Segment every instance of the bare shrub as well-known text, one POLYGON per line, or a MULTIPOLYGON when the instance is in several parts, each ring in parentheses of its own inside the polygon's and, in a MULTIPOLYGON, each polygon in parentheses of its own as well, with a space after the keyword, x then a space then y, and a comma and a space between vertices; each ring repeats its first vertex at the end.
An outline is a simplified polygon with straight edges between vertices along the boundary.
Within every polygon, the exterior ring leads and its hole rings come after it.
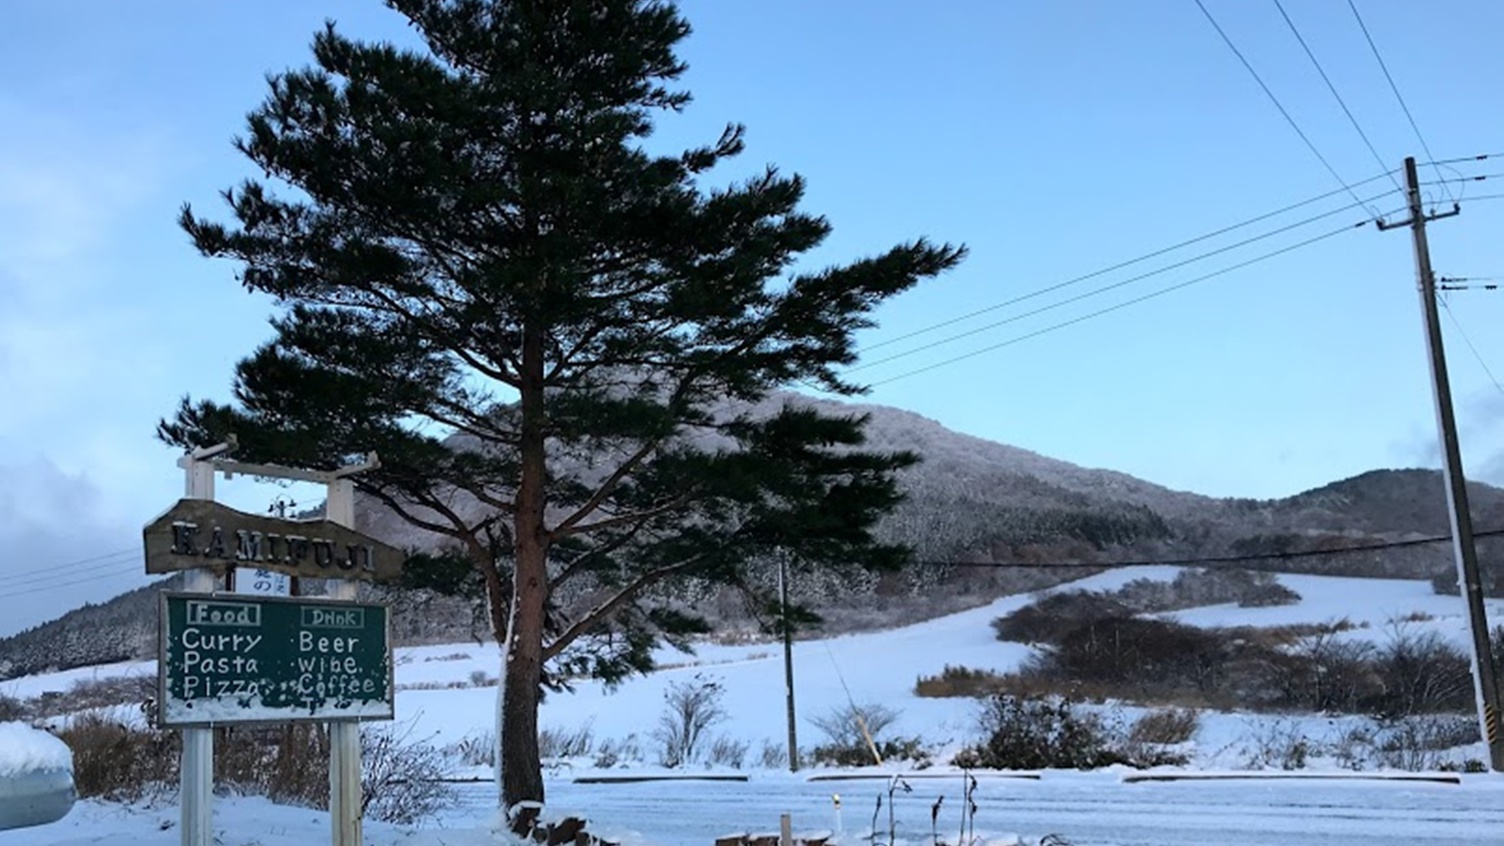
POLYGON ((268 730, 243 727, 227 727, 215 730, 214 747, 214 780, 217 785, 247 794, 262 793, 261 787, 267 783, 266 773, 271 759, 276 751, 276 745, 267 738, 268 730))
POLYGON ((1314 750, 1312 742, 1304 735, 1297 723, 1283 719, 1262 721, 1251 730, 1245 744, 1246 751, 1245 766, 1251 769, 1270 769, 1295 770, 1304 769, 1314 750))
POLYGON ((810 722, 826 736, 828 742, 817 746, 809 752, 810 760, 815 764, 838 766, 860 766, 900 760, 913 762, 920 767, 930 763, 930 751, 919 737, 889 737, 888 733, 902 715, 899 710, 878 703, 852 704, 832 708, 826 714, 809 718, 810 722))
POLYGON ((1296 603, 1300 600, 1299 594, 1280 583, 1274 573, 1239 569, 1208 568, 1180 571, 1172 582, 1158 582, 1145 579, 1134 580, 1110 595, 1137 613, 1152 613, 1200 606, 1235 603, 1242 607, 1258 607, 1296 603))
POLYGON ((1332 746, 1331 753, 1340 767, 1355 771, 1364 771, 1372 762, 1372 753, 1376 731, 1376 724, 1371 720, 1364 721, 1345 730, 1332 746))
POLYGON ((478 734, 468 735, 452 746, 451 751, 463 764, 471 766, 494 766, 497 747, 495 733, 483 731, 478 734))
POLYGON ((325 726, 311 723, 289 723, 271 731, 276 744, 269 773, 264 792, 272 801, 323 809, 328 807, 330 745, 329 732, 325 726))
POLYGON ((0 721, 18 721, 27 718, 27 709, 22 700, 8 695, 0 694, 0 721))
POLYGON ((1316 634, 1291 650, 1292 658, 1281 681, 1289 704, 1315 711, 1348 713, 1358 711, 1363 702, 1370 700, 1382 691, 1382 682, 1372 664, 1373 648, 1367 642, 1338 639, 1335 630, 1316 634))
POLYGON ((1474 718, 1450 715, 1417 715, 1382 724, 1375 738, 1376 758, 1382 766, 1412 771, 1435 770, 1448 762, 1447 750, 1481 741, 1480 727, 1474 718))
POLYGON ((1448 752, 1478 742, 1482 737, 1476 718, 1457 715, 1414 715, 1391 720, 1366 720, 1346 731, 1334 747, 1334 754, 1340 764, 1348 769, 1360 770, 1373 766, 1411 771, 1465 769, 1466 763, 1458 764, 1448 752))
POLYGON ((1117 763, 1131 763, 1119 749, 1120 745, 1100 718, 1079 708, 1075 703, 1062 698, 1029 700, 1007 695, 997 695, 986 701, 978 719, 985 739, 982 743, 964 750, 953 761, 954 765, 971 768, 1020 769, 1056 768, 1071 769, 1093 769, 1117 763))
POLYGON ((594 745, 593 720, 587 720, 586 724, 574 729, 543 728, 539 733, 538 739, 540 756, 545 759, 561 759, 581 757, 591 755, 594 745))
POLYGON ((1082 591, 1066 591, 1043 596, 1034 602, 992 622, 997 638, 1004 641, 1055 643, 1086 621, 1125 616, 1132 611, 1121 602, 1101 593, 1082 591))
POLYGON ((608 738, 600 742, 597 748, 594 762, 594 766, 601 768, 610 768, 622 764, 630 764, 642 761, 644 757, 639 740, 636 734, 629 734, 626 738, 618 739, 608 738))
POLYGON ((1382 717, 1395 718, 1425 713, 1464 712, 1473 707, 1471 666, 1467 655, 1435 632, 1416 633, 1402 623, 1391 626, 1389 641, 1380 647, 1373 662, 1384 689, 1367 706, 1382 717))
POLYGON ((497 678, 488 674, 483 670, 478 669, 472 671, 468 677, 471 687, 482 687, 495 686, 498 682, 497 678))
MULTIPOLYGON (((765 769, 780 769, 787 768, 789 764, 787 745, 763 738, 758 751, 758 761, 760 766, 765 769)), ((796 749, 796 756, 803 758, 796 749)))
POLYGON ((156 695, 156 676, 131 675, 94 679, 80 679, 73 682, 66 694, 59 698, 50 698, 42 700, 51 707, 44 709, 43 716, 125 705, 135 706, 156 695))
POLYGON ((725 719, 727 715, 721 703, 725 691, 718 681, 706 678, 697 673, 690 682, 672 681, 664 695, 666 706, 652 735, 659 744, 659 763, 671 768, 694 762, 707 729, 725 719))
POLYGON ((1392 624, 1396 624, 1426 622, 1434 621, 1436 619, 1434 615, 1424 611, 1414 611, 1407 614, 1394 617, 1388 621, 1392 624))
POLYGON ((1223 634, 1177 623, 1130 617, 1111 617, 1087 622, 1063 635, 1055 649, 1025 665, 1029 670, 1117 685, 1117 690, 1141 700, 1176 701, 1185 692, 1209 693, 1223 688, 1227 673, 1227 663, 1236 646, 1223 634))
POLYGON ((743 769, 750 747, 750 743, 722 735, 717 737, 710 743, 705 752, 704 759, 706 764, 729 767, 735 769, 743 769))
POLYGON ((916 681, 915 692, 916 696, 934 698, 959 697, 970 697, 974 698, 1003 692, 1003 676, 988 670, 974 669, 946 664, 939 676, 922 676, 916 681))
POLYGON ((851 704, 831 708, 827 713, 807 718, 809 722, 822 732, 830 743, 835 745, 866 748, 868 737, 878 739, 897 722, 901 715, 901 711, 879 703, 851 704))
POLYGON ((172 789, 176 780, 180 748, 179 733, 137 729, 93 714, 85 714, 72 719, 58 735, 69 747, 73 755, 75 789, 81 798, 97 797, 113 801, 132 802, 162 794, 172 789))
POLYGON ((458 796, 451 785, 442 780, 446 774, 445 758, 442 752, 429 743, 412 738, 413 725, 396 728, 365 729, 361 733, 362 759, 362 813, 378 820, 399 825, 410 825, 458 804, 458 796))
POLYGON ((1134 743, 1172 745, 1186 742, 1192 738, 1199 726, 1200 716, 1196 710, 1181 708, 1167 708, 1147 712, 1134 722, 1129 731, 1129 741, 1134 743))
MULTIPOLYGON (((329 748, 326 731, 316 725, 294 724, 278 728, 230 727, 215 730, 214 781, 219 787, 248 794, 264 795, 276 802, 327 809, 329 748)), ((181 734, 176 731, 134 727, 96 714, 85 714, 72 719, 59 735, 73 750, 76 788, 82 797, 96 796, 113 801, 136 801, 168 795, 176 789, 181 751, 181 734)))

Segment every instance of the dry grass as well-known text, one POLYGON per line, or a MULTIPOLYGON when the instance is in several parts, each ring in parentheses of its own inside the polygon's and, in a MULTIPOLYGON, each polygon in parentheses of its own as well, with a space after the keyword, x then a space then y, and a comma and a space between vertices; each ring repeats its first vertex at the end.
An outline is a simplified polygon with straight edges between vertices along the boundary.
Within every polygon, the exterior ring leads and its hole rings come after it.
POLYGON ((922 676, 916 681, 915 692, 917 696, 929 698, 979 697, 1005 691, 1004 677, 991 671, 946 665, 940 674, 935 676, 922 676))
POLYGON ((1144 743, 1170 745, 1186 742, 1192 738, 1199 726, 1199 713, 1193 709, 1179 708, 1166 708, 1148 712, 1135 721, 1129 731, 1129 741, 1135 743, 1144 743))

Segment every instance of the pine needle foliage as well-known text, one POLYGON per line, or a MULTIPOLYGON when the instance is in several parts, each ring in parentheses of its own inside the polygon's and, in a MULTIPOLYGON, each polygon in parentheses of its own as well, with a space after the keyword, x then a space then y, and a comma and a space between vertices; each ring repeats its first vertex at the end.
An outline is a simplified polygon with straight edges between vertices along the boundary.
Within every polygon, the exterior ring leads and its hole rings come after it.
POLYGON ((688 107, 675 47, 691 30, 673 4, 648 0, 389 0, 422 40, 417 49, 351 40, 330 23, 312 40, 313 65, 276 74, 235 145, 263 176, 223 192, 232 222, 213 222, 185 206, 180 223, 202 255, 234 261, 244 287, 276 297, 275 336, 236 365, 231 403, 188 399, 158 430, 164 441, 186 447, 237 435, 243 458, 322 468, 374 450, 382 467, 355 478, 361 494, 443 541, 440 562, 462 555, 480 581, 503 657, 501 735, 503 806, 544 799, 535 718, 542 686, 559 659, 608 677, 647 668, 656 639, 699 630, 704 622, 656 600, 674 580, 691 576, 735 586, 777 552, 805 566, 896 566, 907 552, 874 540, 871 527, 899 498, 893 474, 916 457, 863 449, 863 417, 824 414, 795 402, 767 402, 781 388, 803 383, 848 396, 861 390, 838 374, 856 358, 853 337, 881 302, 958 264, 965 249, 918 239, 845 264, 807 270, 796 262, 832 231, 825 218, 800 210, 804 181, 771 168, 742 182, 707 188, 715 167, 743 151, 744 128, 733 124, 709 144, 672 154, 649 152, 654 116, 688 107))

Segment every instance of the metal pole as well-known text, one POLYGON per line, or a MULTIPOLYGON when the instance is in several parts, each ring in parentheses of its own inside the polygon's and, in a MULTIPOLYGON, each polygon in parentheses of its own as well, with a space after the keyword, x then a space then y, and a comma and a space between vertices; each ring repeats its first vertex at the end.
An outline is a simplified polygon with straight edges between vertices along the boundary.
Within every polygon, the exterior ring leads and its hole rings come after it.
POLYGON ((1451 523, 1454 555, 1458 569, 1459 587, 1467 605, 1473 645, 1473 673, 1483 735, 1488 747, 1491 767, 1496 772, 1504 772, 1504 743, 1499 730, 1499 692, 1492 662, 1483 592, 1447 370, 1436 299, 1435 280, 1431 264, 1425 226, 1428 219, 1423 210, 1415 160, 1411 156, 1404 161, 1418 283, 1425 324, 1437 416, 1444 457, 1444 471, 1451 523))
MULTIPOLYGON (((333 846, 363 846, 360 731, 358 721, 347 720, 330 722, 330 804, 333 846)), ((355 529, 353 482, 346 477, 329 480, 326 507, 326 518, 340 526, 355 529)), ((348 580, 330 580, 328 594, 333 599, 355 600, 357 583, 348 580)))
POLYGON ((780 551, 778 584, 780 596, 780 611, 784 651, 784 664, 786 688, 786 708, 789 770, 796 773, 799 768, 799 759, 796 732, 796 720, 792 644, 792 628, 788 616, 787 559, 786 553, 780 551))
MULTIPOLYGON (((213 728, 185 728, 181 730, 182 750, 180 773, 180 825, 182 846, 212 846, 213 728)), ((193 451, 179 462, 185 472, 185 497, 192 499, 214 500, 214 466, 208 460, 219 448, 193 451)), ((183 588, 186 592, 213 593, 217 587, 214 572, 205 568, 184 571, 183 588)))

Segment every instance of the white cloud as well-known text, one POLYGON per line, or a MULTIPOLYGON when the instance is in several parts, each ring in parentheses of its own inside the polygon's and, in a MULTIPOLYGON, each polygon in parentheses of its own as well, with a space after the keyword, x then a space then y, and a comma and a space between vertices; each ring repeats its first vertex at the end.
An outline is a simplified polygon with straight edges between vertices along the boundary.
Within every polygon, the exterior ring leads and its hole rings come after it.
POLYGON ((100 602, 146 582, 143 559, 139 551, 140 529, 114 518, 95 484, 86 476, 65 473, 52 463, 40 460, 0 462, 0 637, 54 618, 86 602, 100 602))

